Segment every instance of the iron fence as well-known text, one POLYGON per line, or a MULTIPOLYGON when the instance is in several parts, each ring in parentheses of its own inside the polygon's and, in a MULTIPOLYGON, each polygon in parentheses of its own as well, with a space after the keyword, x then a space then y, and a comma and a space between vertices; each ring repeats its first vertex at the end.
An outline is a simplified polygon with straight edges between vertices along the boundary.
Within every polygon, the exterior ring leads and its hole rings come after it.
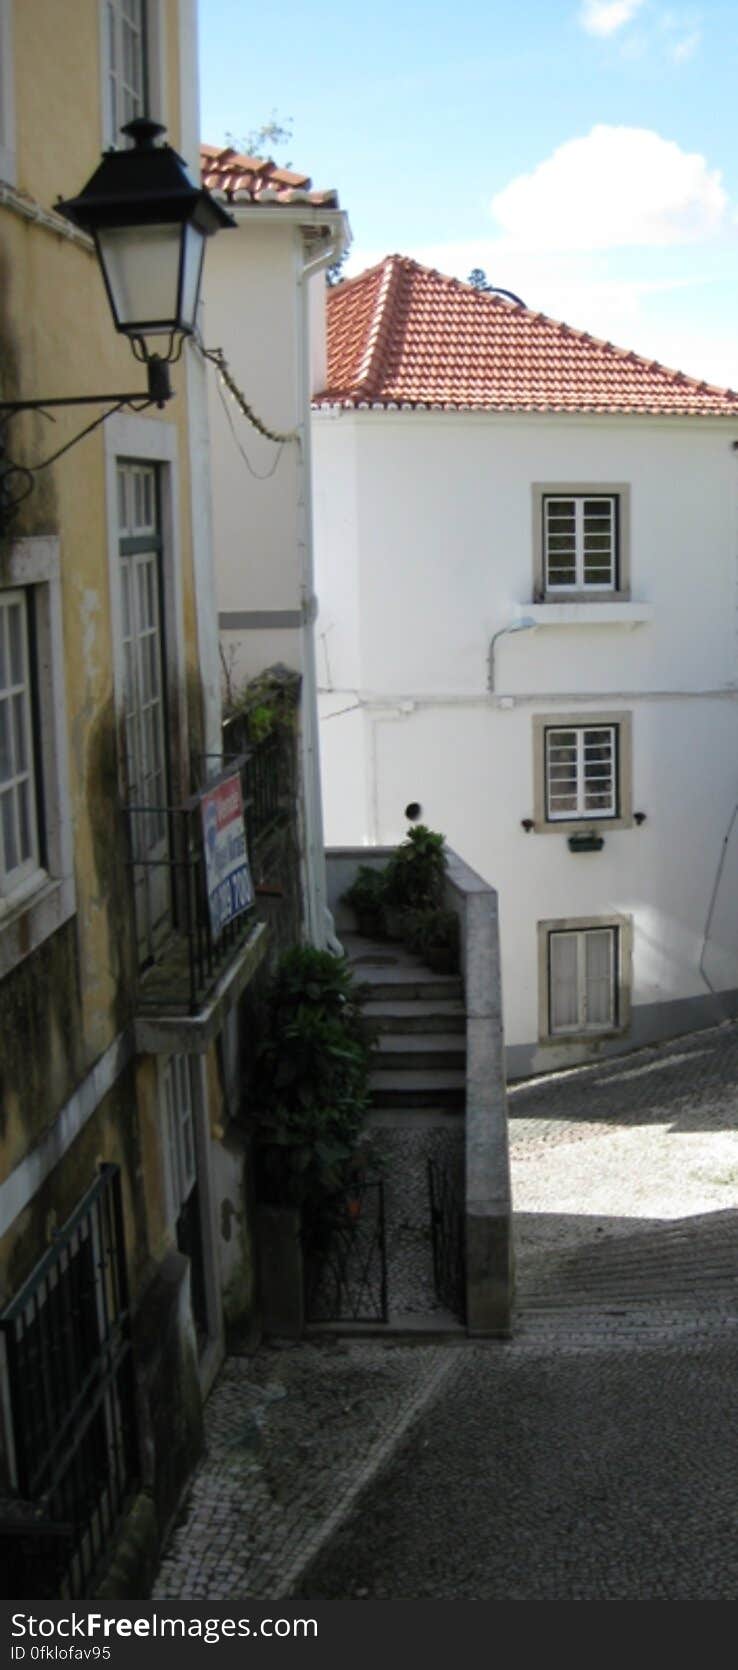
POLYGON ((303 1259, 305 1282, 305 1317, 308 1322, 335 1321, 388 1321, 388 1301, 384 1193, 382 1179, 358 1182, 348 1193, 340 1195, 310 1211, 303 1211, 303 1259))
POLYGON ((138 1466, 133 1367, 119 1167, 103 1164, 98 1179, 0 1319, 0 1331, 5 1347, 12 1444, 10 1462, 18 1504, 0 1523, 3 1541, 14 1531, 14 1581, 25 1578, 16 1595, 58 1594, 75 1598, 87 1594, 136 1483, 138 1466))
POLYGON ((249 843, 251 847, 286 818, 283 787, 287 764, 285 741, 275 732, 250 748, 247 756, 245 805, 249 843))

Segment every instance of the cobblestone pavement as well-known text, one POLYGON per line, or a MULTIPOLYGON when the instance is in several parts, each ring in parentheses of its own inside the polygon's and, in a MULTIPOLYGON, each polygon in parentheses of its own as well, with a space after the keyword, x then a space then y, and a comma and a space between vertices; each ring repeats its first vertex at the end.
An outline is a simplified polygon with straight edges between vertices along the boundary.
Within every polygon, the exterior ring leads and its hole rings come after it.
POLYGON ((229 1363, 208 1406, 209 1455, 198 1475, 189 1510, 164 1562, 157 1594, 218 1598, 229 1594, 514 1600, 609 1599, 738 1600, 738 1451, 735 1443, 738 1348, 738 1027, 730 1024, 636 1056, 515 1087, 510 1102, 520 1308, 512 1341, 415 1346, 353 1341, 269 1351, 229 1363))
POLYGON ((325 1540, 454 1365, 444 1346, 403 1345, 389 1342, 328 1340, 291 1346, 263 1347, 251 1358, 229 1358, 205 1409, 207 1454, 198 1469, 181 1522, 173 1534, 154 1589, 155 1597, 224 1600, 231 1596, 278 1597, 288 1593, 301 1567, 325 1540))

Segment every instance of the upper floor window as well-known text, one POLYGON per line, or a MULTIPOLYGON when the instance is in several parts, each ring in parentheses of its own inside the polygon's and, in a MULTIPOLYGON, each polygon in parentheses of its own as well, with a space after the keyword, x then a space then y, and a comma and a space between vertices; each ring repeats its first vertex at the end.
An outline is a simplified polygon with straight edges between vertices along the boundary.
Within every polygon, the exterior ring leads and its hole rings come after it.
POLYGON ((573 818, 612 817, 617 816, 618 762, 618 729, 615 725, 597 726, 547 727, 545 735, 546 815, 549 820, 569 820, 573 818))
POLYGON ((565 834, 598 820, 607 820, 611 827, 629 827, 632 822, 632 734, 631 715, 625 712, 612 713, 565 713, 534 716, 533 723, 534 762, 534 827, 538 833, 554 832, 564 826, 565 834))
POLYGON ((159 511, 160 493, 156 466, 146 462, 120 459, 117 466, 117 484, 121 596, 121 624, 128 796, 133 812, 132 835, 137 933, 141 963, 148 961, 171 926, 171 878, 169 860, 169 827, 166 811, 170 773, 167 742, 166 691, 166 652, 163 615, 162 542, 159 511))
POLYGON ((0 894, 6 896, 38 869, 39 861, 36 804, 36 778, 33 737, 31 673, 29 650, 29 613, 26 593, 22 590, 0 591, 0 894))
POLYGON ((58 541, 49 537, 11 541, 5 557, 5 586, 0 587, 0 978, 72 915, 75 903, 71 810, 67 753, 67 729, 58 541))
POLYGON ((618 502, 616 497, 562 497, 546 496, 543 501, 544 531, 545 590, 549 592, 560 589, 573 590, 587 589, 613 591, 617 589, 617 516, 618 502))
POLYGON ((12 185, 16 183, 14 84, 14 72, 12 0, 0 0, 0 179, 12 185))
POLYGON ((577 597, 604 601, 627 598, 629 594, 629 493, 627 485, 539 484, 534 487, 535 574, 534 593, 537 598, 551 601, 577 597))
POLYGON ((109 146, 121 144, 120 131, 124 124, 147 112, 149 55, 147 0, 105 0, 106 100, 106 141, 109 146))

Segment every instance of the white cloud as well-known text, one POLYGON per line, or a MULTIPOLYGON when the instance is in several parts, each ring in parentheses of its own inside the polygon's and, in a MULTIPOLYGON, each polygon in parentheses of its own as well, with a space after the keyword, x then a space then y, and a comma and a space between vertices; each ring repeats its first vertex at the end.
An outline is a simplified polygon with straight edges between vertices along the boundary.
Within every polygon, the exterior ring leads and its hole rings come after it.
POLYGON ((582 0, 579 21, 583 29, 588 33, 602 37, 607 37, 614 34, 632 19, 640 9, 644 0, 582 0))
POLYGON ((675 63, 685 62, 694 56, 701 42, 701 32, 698 28, 674 42, 670 49, 670 55, 675 63))
POLYGON ((709 168, 703 155, 687 152, 649 129, 596 125, 587 136, 566 141, 530 173, 519 176, 494 197, 491 206, 507 249, 590 250, 696 243, 716 235, 725 224, 728 201, 719 170, 709 168))

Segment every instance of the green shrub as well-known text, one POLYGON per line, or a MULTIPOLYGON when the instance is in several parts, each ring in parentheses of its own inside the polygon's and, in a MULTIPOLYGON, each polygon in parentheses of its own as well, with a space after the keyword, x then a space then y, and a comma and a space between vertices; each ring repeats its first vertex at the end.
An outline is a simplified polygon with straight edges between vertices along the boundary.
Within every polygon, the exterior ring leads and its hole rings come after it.
POLYGON ((421 823, 410 829, 406 839, 393 853, 385 870, 387 902, 400 911, 415 910, 439 905, 442 899, 446 865, 444 846, 445 836, 432 831, 421 823))
POLYGON ((346 1186, 362 1160, 359 1140, 368 1104, 369 1031, 361 1015, 361 996, 345 960, 309 947, 292 950, 280 962, 267 1000, 265 1034, 259 1047, 256 1086, 257 1191, 268 1205, 315 1203, 346 1186))
POLYGON ((348 904, 358 916, 372 916, 381 917, 386 900, 386 871, 375 869, 367 865, 360 865, 352 883, 342 896, 341 902, 348 904))
POLYGON ((459 944, 459 919, 454 911, 432 907, 426 909, 408 912, 405 921, 405 936, 411 949, 421 956, 429 951, 440 950, 448 950, 458 954, 459 944))

